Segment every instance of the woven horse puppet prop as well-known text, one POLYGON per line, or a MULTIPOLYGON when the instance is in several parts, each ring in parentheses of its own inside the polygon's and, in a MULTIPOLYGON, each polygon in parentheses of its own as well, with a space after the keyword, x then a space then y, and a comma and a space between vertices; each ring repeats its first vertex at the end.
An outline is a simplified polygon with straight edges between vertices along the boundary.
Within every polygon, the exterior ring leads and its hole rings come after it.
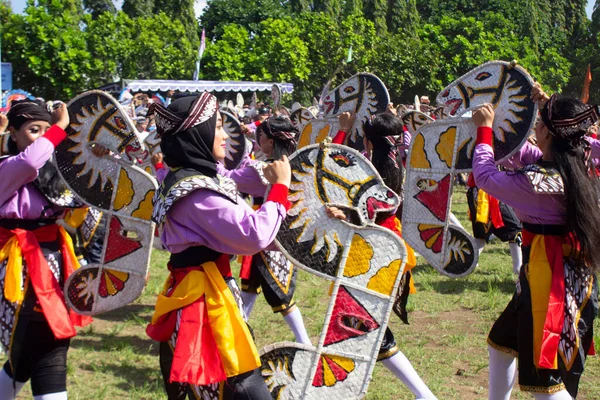
POLYGON ((152 198, 157 187, 156 181, 142 169, 132 164, 132 160, 142 158, 145 151, 132 122, 117 101, 105 92, 91 90, 76 97, 67 104, 72 124, 67 129, 68 138, 58 146, 55 153, 56 164, 60 175, 70 190, 87 205, 100 211, 105 215, 101 224, 106 233, 103 239, 100 264, 90 264, 83 266, 70 276, 65 283, 66 300, 69 306, 82 315, 92 315, 108 311, 125 305, 137 299, 145 286, 148 270, 155 226, 150 220, 152 209, 152 198), (93 154, 94 145, 100 145, 112 153, 99 157, 93 154))
POLYGON ((220 110, 223 126, 228 136, 226 143, 226 154, 224 162, 225 167, 230 170, 236 169, 240 164, 246 155, 251 151, 252 145, 242 131, 241 123, 239 121, 234 115, 226 111, 220 110))
POLYGON ((395 298, 406 257, 406 249, 403 243, 393 232, 377 226, 372 222, 378 212, 395 210, 399 203, 398 197, 386 187, 374 167, 358 152, 345 146, 321 144, 304 147, 291 156, 292 180, 289 199, 292 205, 276 238, 277 246, 294 264, 332 283, 331 298, 317 347, 288 342, 271 345, 262 350, 262 374, 274 398, 282 399, 360 398, 366 393, 395 298), (344 210, 353 223, 327 217, 326 206, 334 206, 344 210))
POLYGON ((294 103, 291 110, 290 119, 292 123, 296 128, 300 132, 302 132, 305 126, 312 120, 316 118, 314 114, 307 108, 302 106, 298 103, 294 103))
POLYGON ((451 222, 449 218, 454 177, 458 173, 471 172, 477 129, 471 118, 460 117, 465 113, 473 110, 486 103, 492 103, 496 113, 493 128, 495 134, 494 149, 497 162, 507 159, 523 145, 535 123, 538 107, 530 98, 533 82, 528 73, 514 62, 493 61, 475 68, 444 89, 437 97, 437 102, 445 107, 449 116, 445 119, 423 125, 412 139, 406 167, 405 196, 402 219, 404 236, 407 242, 441 273, 451 277, 461 277, 471 273, 477 264, 478 254, 473 239, 465 230, 451 222))
POLYGON ((338 115, 344 112, 353 112, 357 115, 352 130, 348 133, 344 144, 360 151, 364 149, 363 139, 364 135, 364 124, 372 115, 385 112, 390 101, 388 90, 381 80, 373 74, 360 73, 351 77, 339 86, 330 91, 325 91, 320 99, 321 115, 317 118, 311 119, 301 128, 298 140, 298 148, 321 142, 327 137, 334 137, 339 129, 338 115))
POLYGON ((419 129, 424 125, 428 123, 434 122, 435 120, 426 114, 420 111, 411 110, 407 112, 402 115, 402 120, 407 129, 413 138, 419 129))

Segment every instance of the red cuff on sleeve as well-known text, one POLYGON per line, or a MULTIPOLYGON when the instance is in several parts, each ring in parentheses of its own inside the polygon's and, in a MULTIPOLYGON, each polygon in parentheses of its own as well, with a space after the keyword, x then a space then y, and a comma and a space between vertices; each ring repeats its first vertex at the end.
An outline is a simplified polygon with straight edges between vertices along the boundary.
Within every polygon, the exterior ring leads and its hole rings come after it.
POLYGON ((43 135, 43 137, 50 141, 53 145, 55 147, 56 147, 67 137, 67 133, 61 128, 57 125, 52 125, 48 131, 43 135))
POLYGON ((476 143, 479 144, 487 144, 493 147, 493 132, 491 127, 478 127, 477 132, 477 139, 476 143))
POLYGON ((342 130, 339 130, 336 134, 336 135, 332 141, 332 143, 337 144, 343 144, 344 141, 347 134, 347 132, 342 130))
POLYGON ((161 162, 157 163, 154 166, 156 170, 163 169, 164 169, 164 164, 161 162))
POLYGON ((285 207, 286 211, 291 207, 291 203, 287 200, 288 196, 288 187, 282 184, 276 184, 272 186, 266 201, 273 201, 279 203, 285 207))

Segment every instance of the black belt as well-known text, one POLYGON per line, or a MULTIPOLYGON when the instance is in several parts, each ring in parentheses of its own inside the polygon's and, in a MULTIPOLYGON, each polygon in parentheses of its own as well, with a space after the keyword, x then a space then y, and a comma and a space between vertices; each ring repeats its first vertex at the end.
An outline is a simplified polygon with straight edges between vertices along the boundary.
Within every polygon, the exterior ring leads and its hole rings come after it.
POLYGON ((22 229, 32 231, 45 226, 51 225, 56 223, 56 219, 35 220, 13 219, 0 219, 0 227, 9 230, 18 229, 22 229))
POLYGON ((205 246, 193 246, 179 253, 171 254, 169 262, 170 267, 175 269, 180 268, 184 268, 192 266, 199 266, 206 262, 215 262, 223 253, 218 252, 205 246))
POLYGON ((531 233, 535 234, 557 236, 562 236, 568 233, 568 228, 564 225, 535 224, 524 222, 522 222, 523 229, 531 233))

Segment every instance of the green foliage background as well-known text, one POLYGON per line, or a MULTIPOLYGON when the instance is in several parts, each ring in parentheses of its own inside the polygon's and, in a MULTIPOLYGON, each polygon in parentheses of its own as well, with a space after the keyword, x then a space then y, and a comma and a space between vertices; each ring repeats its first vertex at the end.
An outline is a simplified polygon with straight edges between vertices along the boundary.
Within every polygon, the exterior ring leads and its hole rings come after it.
MULTIPOLYGON (((117 11, 110 0, 30 0, 23 15, 12 14, 8 0, 0 0, 0 22, 2 26, 2 59, 13 63, 14 85, 44 97, 68 99, 77 93, 121 79, 192 79, 202 25, 207 31, 207 47, 203 57, 200 80, 250 80, 290 82, 295 85, 293 99, 308 104, 330 78, 335 84, 361 70, 375 73, 387 84, 394 102, 408 102, 417 94, 435 95, 441 88, 476 65, 493 59, 516 60, 549 90, 579 96, 588 63, 594 76, 600 76, 600 8, 597 4, 591 21, 584 15, 587 0, 209 0, 199 22, 193 19, 193 0, 125 0, 122 11, 117 11), (353 51, 352 62, 344 64, 350 45, 353 51)), ((600 78, 592 81, 590 102, 600 101, 600 78)))

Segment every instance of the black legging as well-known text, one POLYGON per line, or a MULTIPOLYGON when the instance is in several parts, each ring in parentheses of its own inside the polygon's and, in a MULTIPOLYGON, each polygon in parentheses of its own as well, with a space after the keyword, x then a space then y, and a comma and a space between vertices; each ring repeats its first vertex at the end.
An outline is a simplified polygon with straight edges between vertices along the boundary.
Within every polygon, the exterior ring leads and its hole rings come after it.
POLYGON ((13 373, 10 363, 6 362, 3 367, 8 376, 18 382, 26 382, 31 379, 32 394, 36 396, 66 391, 67 363, 67 353, 70 343, 70 339, 56 340, 46 320, 40 321, 33 320, 28 322, 18 360, 11 360, 16 369, 13 373))

